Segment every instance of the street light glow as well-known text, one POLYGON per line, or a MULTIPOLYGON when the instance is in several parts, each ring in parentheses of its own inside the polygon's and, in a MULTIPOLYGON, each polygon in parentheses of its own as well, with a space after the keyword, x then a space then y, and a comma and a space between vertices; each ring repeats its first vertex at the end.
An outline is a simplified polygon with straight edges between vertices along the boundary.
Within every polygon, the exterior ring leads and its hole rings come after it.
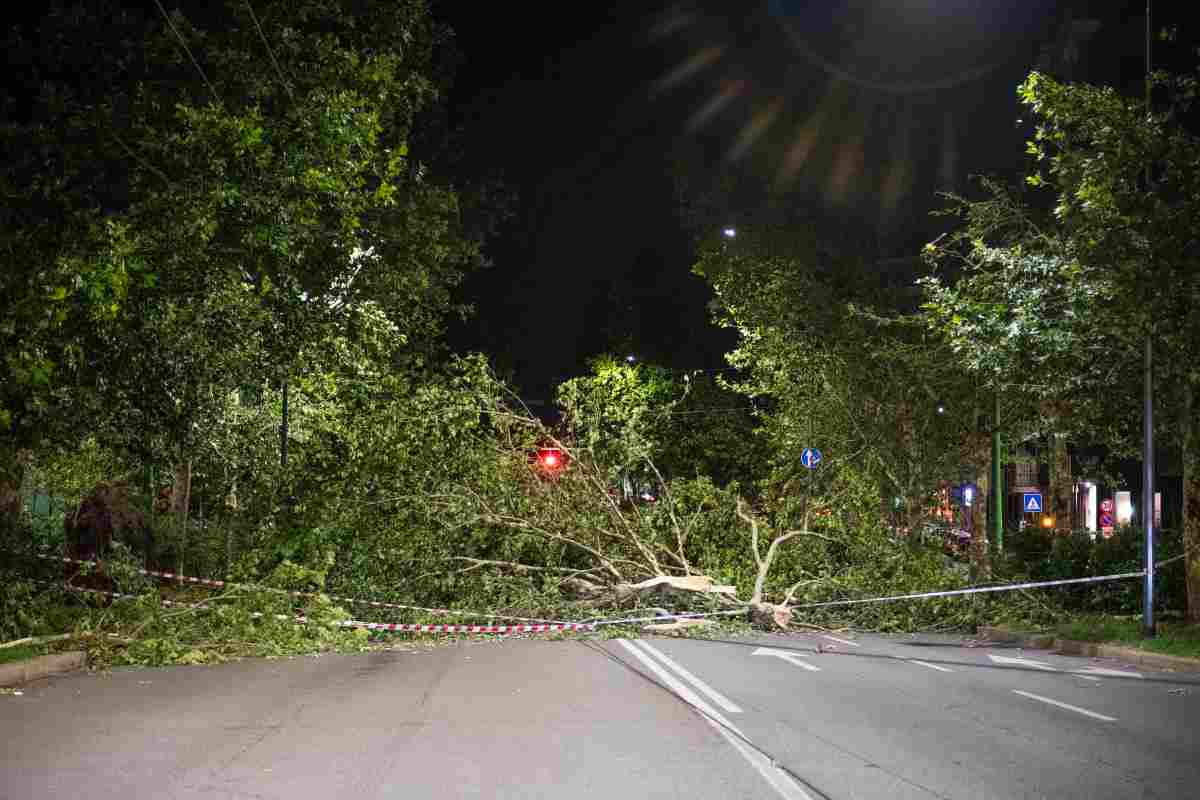
POLYGON ((731 227, 727 227, 722 230, 723 235, 727 238, 735 238, 737 234, 736 229, 731 227))

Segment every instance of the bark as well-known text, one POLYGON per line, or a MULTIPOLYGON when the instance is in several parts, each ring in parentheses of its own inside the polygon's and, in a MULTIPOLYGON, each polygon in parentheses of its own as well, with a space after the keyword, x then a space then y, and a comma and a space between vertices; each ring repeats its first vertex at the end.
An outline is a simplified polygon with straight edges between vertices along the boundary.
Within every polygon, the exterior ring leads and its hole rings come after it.
POLYGON ((32 460, 32 450, 22 449, 15 452, 11 468, 8 472, 12 480, 5 480, 2 476, 6 473, 0 470, 0 530, 15 530, 18 526, 23 508, 23 501, 21 491, 25 481, 26 471, 32 460))
POLYGON ((1051 499, 1051 509, 1054 516, 1056 533, 1069 534, 1073 528, 1072 489, 1072 477, 1070 467, 1070 459, 1065 436, 1061 434, 1052 434, 1053 448, 1050 491, 1051 499))
POLYGON ((973 499, 971 511, 971 536, 969 546, 970 550, 969 557, 972 573, 979 579, 991 578, 991 555, 989 549, 989 535, 992 529, 993 518, 988 512, 991 495, 990 474, 984 470, 981 477, 976 480, 978 496, 973 499))
POLYGON ((644 602, 654 599, 678 599, 698 594, 716 594, 732 600, 736 592, 735 587, 718 585, 708 576, 692 575, 688 576, 659 576, 634 584, 625 583, 605 584, 579 576, 568 577, 559 583, 562 589, 596 607, 623 606, 635 601, 644 602))
POLYGON ((187 545, 187 522, 190 505, 190 493, 192 477, 192 464, 190 459, 176 464, 174 470, 174 483, 172 489, 172 500, 179 543, 178 562, 178 569, 180 573, 184 572, 184 555, 187 545))
POLYGON ((1182 441, 1182 525, 1187 603, 1186 618, 1191 624, 1200 624, 1200 481, 1196 471, 1197 447, 1194 414, 1194 390, 1191 382, 1185 382, 1181 425, 1182 441))
POLYGON ((750 615, 752 624, 760 628, 768 630, 788 630, 792 620, 792 610, 784 606, 761 603, 753 603, 750 608, 750 615))
POLYGON ((976 525, 971 538, 971 551, 970 558, 972 575, 977 580, 986 580, 991 578, 991 564, 988 546, 988 533, 989 527, 981 527, 976 525))
POLYGON ((190 502, 190 492, 192 475, 191 462, 187 460, 175 465, 174 472, 174 483, 172 489, 172 510, 181 529, 186 523, 190 502))

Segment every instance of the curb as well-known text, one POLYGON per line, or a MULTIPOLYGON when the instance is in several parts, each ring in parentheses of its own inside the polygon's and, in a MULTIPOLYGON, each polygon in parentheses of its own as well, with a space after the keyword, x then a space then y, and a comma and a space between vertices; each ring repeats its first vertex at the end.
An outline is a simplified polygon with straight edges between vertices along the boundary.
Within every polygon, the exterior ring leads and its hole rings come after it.
POLYGON ((85 667, 87 662, 86 653, 81 650, 44 655, 23 661, 0 665, 0 687, 8 687, 15 686, 52 675, 70 672, 85 667))
POLYGON ((1115 658, 1151 668, 1181 672, 1191 672, 1200 673, 1200 659, 1147 652, 1143 650, 1106 644, 1058 639, 1056 643, 1058 652, 1068 655, 1115 658))
POLYGON ((977 634, 990 641, 1009 643, 1014 643, 1026 648, 1037 649, 1053 649, 1059 640, 1052 634, 1016 632, 1003 628, 992 626, 978 626, 977 634))
POLYGON ((1022 647, 1033 649, 1051 649, 1064 655, 1113 658, 1146 667, 1171 671, 1200 673, 1200 659, 1149 652, 1140 649, 1100 643, 1063 639, 1047 634, 1016 632, 993 626, 978 626, 977 634, 990 641, 1014 643, 1022 647))

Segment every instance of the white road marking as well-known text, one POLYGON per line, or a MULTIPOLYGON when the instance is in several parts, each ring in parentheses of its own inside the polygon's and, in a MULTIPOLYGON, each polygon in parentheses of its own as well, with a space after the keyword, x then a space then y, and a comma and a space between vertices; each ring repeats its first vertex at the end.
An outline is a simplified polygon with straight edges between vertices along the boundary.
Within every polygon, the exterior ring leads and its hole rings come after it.
POLYGON ((794 665, 813 672, 821 671, 821 668, 817 667, 802 660, 803 654, 779 650, 771 648, 759 647, 751 655, 766 655, 780 658, 794 665))
POLYGON ((1094 718, 1104 721, 1117 721, 1116 718, 1094 712, 1072 705, 1031 693, 1018 690, 1013 690, 1016 694, 1079 713, 1094 718))
POLYGON ((711 725, 753 766, 784 800, 814 800, 796 782, 761 753, 747 744, 742 737, 740 730, 687 686, 668 672, 629 640, 622 639, 618 642, 629 651, 644 665, 686 702, 703 711, 707 722, 711 725))
POLYGON ((829 635, 822 635, 822 638, 828 639, 839 643, 855 647, 861 647, 860 643, 844 639, 829 635))
POLYGON ((661 661, 705 694, 724 710, 730 713, 741 713, 742 709, 725 696, 713 688, 704 681, 670 658, 643 640, 629 640, 635 646, 639 646, 647 652, 661 661))
POLYGON ((917 664, 931 669, 943 672, 950 673, 954 672, 955 670, 923 661, 912 659, 911 663, 917 664))
POLYGON ((989 653, 988 656, 994 663, 1001 664, 1010 664, 1016 666, 1030 667, 1040 669, 1047 671, 1058 671, 1056 668, 1048 664, 1030 659, 994 655, 989 653))
POLYGON ((1074 674, 1084 677, 1095 675, 1102 676, 1110 676, 1141 679, 1144 679, 1144 676, 1134 671, 1127 671, 1096 667, 1088 667, 1081 670, 1075 671, 1074 674))

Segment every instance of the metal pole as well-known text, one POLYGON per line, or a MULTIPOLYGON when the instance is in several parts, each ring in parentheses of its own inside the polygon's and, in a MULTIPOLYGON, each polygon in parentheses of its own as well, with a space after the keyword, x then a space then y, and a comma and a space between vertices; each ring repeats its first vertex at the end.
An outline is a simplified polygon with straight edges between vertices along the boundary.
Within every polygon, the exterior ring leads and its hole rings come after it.
POLYGON ((1001 460, 1000 403, 1000 390, 996 388, 994 402, 995 400, 992 436, 992 492, 993 506, 992 525, 996 552, 1000 554, 1003 550, 1004 527, 1003 510, 1003 480, 1001 460))
POLYGON ((1154 614, 1154 472, 1153 427, 1152 362, 1152 348, 1151 339, 1148 335, 1145 340, 1144 355, 1144 435, 1142 516, 1145 535, 1144 622, 1144 636, 1153 638, 1156 633, 1154 614))
MULTIPOLYGON (((1144 436, 1142 517, 1145 540, 1145 568, 1143 610, 1143 635, 1151 639, 1157 634, 1154 616, 1154 464, 1152 340, 1148 331, 1144 343, 1144 436)), ((1146 94, 1147 116, 1150 112, 1151 90, 1150 76, 1151 70, 1151 0, 1146 1, 1145 50, 1146 72, 1146 94)), ((1149 190, 1150 170, 1147 165, 1147 190, 1149 190)))

